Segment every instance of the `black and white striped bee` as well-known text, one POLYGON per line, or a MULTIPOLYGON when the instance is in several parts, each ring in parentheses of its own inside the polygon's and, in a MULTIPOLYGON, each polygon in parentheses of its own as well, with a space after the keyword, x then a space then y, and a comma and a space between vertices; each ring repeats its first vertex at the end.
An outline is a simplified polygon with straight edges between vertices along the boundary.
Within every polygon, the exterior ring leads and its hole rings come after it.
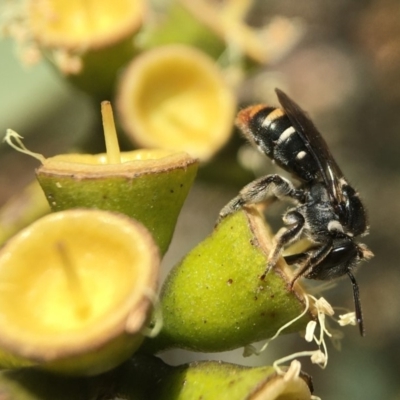
POLYGON ((236 123, 250 142, 257 147, 259 151, 272 159, 281 167, 295 176, 301 183, 296 186, 287 179, 275 174, 264 176, 245 186, 238 195, 223 208, 219 215, 219 221, 247 204, 263 202, 272 199, 286 199, 296 204, 283 215, 284 227, 279 230, 275 237, 275 244, 270 254, 266 270, 261 279, 274 267, 284 247, 305 236, 314 244, 307 251, 284 258, 289 265, 299 265, 291 285, 300 277, 318 280, 330 280, 347 274, 352 283, 356 316, 361 335, 365 333, 358 285, 351 270, 361 261, 371 258, 373 254, 364 244, 356 243, 354 238, 367 234, 368 230, 366 212, 358 194, 347 181, 330 152, 326 143, 312 122, 301 108, 282 91, 275 89, 282 108, 270 107, 262 104, 248 107, 239 112, 236 123))

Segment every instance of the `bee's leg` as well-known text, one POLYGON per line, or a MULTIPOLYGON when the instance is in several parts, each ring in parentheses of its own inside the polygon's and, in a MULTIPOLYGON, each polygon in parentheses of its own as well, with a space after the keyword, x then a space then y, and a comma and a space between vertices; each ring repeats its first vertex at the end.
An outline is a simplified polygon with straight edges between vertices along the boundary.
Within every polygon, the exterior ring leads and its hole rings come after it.
POLYGON ((308 252, 304 252, 302 253, 292 254, 284 256, 284 261, 285 259, 286 264, 291 265, 296 265, 303 264, 309 258, 309 254, 308 252))
POLYGON ((282 251, 284 247, 291 243, 299 238, 303 230, 305 223, 305 219, 303 215, 299 212, 294 210, 289 210, 283 217, 284 223, 290 226, 281 228, 276 235, 274 239, 275 240, 275 244, 271 251, 269 255, 266 269, 261 278, 263 280, 269 271, 275 266, 282 251))
POLYGON ((321 264, 325 258, 329 255, 333 248, 333 239, 328 239, 324 244, 316 248, 310 255, 307 261, 302 265, 299 268, 296 272, 294 277, 290 285, 291 289, 295 283, 302 275, 309 279, 316 279, 318 276, 318 269, 321 270, 320 266, 324 266, 321 264))
POLYGON ((228 204, 223 207, 219 214, 217 223, 230 214, 240 209, 247 204, 253 204, 263 202, 273 197, 280 198, 291 198, 297 201, 303 198, 304 195, 303 190, 295 188, 291 182, 280 176, 275 174, 265 176, 254 181, 244 187, 235 198, 231 200, 228 204))

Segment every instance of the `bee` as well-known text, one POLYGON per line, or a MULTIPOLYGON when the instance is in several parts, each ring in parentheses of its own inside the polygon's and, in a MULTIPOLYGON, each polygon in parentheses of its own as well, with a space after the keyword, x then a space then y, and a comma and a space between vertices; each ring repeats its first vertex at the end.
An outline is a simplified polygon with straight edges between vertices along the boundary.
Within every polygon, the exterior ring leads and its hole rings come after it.
POLYGON ((312 244, 310 248, 303 252, 285 257, 285 261, 290 265, 298 266, 291 284, 291 289, 299 277, 317 280, 331 280, 347 274, 352 284, 356 318, 361 336, 365 335, 359 288, 352 271, 357 264, 372 257, 373 253, 363 244, 357 243, 355 239, 368 233, 368 225, 366 211, 357 191, 349 184, 336 162, 323 138, 311 120, 301 108, 281 90, 275 89, 282 108, 271 107, 261 104, 248 107, 239 112, 236 123, 248 140, 263 154, 269 157, 279 166, 293 175, 301 183, 296 185, 289 180, 277 174, 273 174, 262 177, 245 186, 220 212, 218 221, 248 204, 260 203, 275 199, 290 201, 294 206, 288 209, 283 216, 284 226, 276 234, 273 247, 269 255, 267 266, 261 277, 263 281, 266 275, 276 264, 284 248, 304 237, 308 238, 312 244))

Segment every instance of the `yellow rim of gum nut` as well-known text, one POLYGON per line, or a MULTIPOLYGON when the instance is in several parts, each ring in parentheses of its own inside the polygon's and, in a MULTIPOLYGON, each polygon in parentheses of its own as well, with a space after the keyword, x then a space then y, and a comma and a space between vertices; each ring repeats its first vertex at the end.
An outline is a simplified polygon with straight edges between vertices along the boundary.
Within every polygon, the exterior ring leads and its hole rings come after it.
POLYGON ((169 45, 150 50, 135 58, 127 67, 120 79, 116 97, 116 109, 122 125, 133 142, 142 147, 155 147, 187 152, 192 156, 204 161, 212 157, 228 140, 231 134, 236 108, 236 101, 233 91, 225 81, 220 70, 212 58, 200 51, 185 45, 169 45))
MULTIPOLYGON (((91 352, 100 356, 105 347, 120 336, 127 335, 125 345, 137 341, 135 347, 139 346, 143 337, 140 333, 146 322, 152 307, 151 293, 156 290, 159 262, 158 250, 150 234, 141 224, 123 215, 105 211, 76 209, 50 214, 37 221, 9 240, 0 253, 0 278, 1 282, 0 299, 0 345, 2 349, 18 357, 40 363, 45 363, 74 356, 85 355, 91 352)), ((115 360, 116 365, 123 360, 115 360)))
POLYGON ((101 209, 123 213, 142 222, 152 233, 163 254, 168 249, 179 213, 196 175, 198 165, 198 161, 185 153, 162 149, 138 150, 120 153, 110 102, 102 102, 103 125, 107 152, 103 154, 92 155, 88 154, 64 154, 46 158, 37 153, 33 153, 24 146, 19 135, 11 129, 7 131, 6 141, 15 149, 38 159, 43 164, 35 171, 52 210, 57 211, 80 207, 101 209))
POLYGON ((35 38, 42 46, 82 51, 107 47, 131 35, 140 28, 144 15, 146 6, 144 0, 115 0, 111 1, 81 0, 30 0, 28 6, 28 18, 29 24, 35 38))

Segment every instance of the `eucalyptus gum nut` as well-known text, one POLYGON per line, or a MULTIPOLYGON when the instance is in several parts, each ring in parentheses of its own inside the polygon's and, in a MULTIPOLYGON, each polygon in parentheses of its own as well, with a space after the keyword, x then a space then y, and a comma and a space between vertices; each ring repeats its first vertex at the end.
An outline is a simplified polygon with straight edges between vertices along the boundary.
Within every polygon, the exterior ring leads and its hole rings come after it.
POLYGON ((185 368, 178 368, 173 375, 172 385, 165 385, 158 398, 166 400, 179 399, 183 400, 188 399, 212 398, 220 400, 227 400, 256 399, 271 400, 278 399, 293 400, 310 399, 311 394, 310 389, 305 380, 299 378, 297 382, 285 382, 283 377, 277 375, 272 367, 267 367, 249 368, 236 365, 213 361, 211 362, 204 362, 194 363, 185 368), (170 392, 177 393, 180 388, 179 395, 175 396, 170 392))
POLYGON ((62 75, 66 77, 82 89, 99 97, 110 96, 113 92, 114 81, 120 68, 139 51, 134 46, 134 38, 141 26, 144 16, 146 5, 143 0, 132 1, 128 0, 104 0, 88 4, 86 0, 69 1, 49 0, 30 0, 27 6, 27 21, 31 34, 39 47, 44 54, 62 75))
POLYGON ((1 399, 8 400, 84 400, 104 398, 104 392, 108 392, 108 388, 112 386, 114 377, 112 373, 103 374, 95 377, 69 377, 61 376, 32 368, 27 368, 18 370, 6 370, 0 371, 0 389, 1 399))
POLYGON ((4 399, 17 400, 68 400, 72 399, 77 400, 86 400, 88 398, 88 382, 82 379, 78 380, 67 379, 48 374, 32 369, 27 369, 23 370, 4 370, 0 372, 0 391, 1 395, 4 399))
POLYGON ((136 355, 113 371, 94 377, 85 378, 63 377, 30 368, 21 370, 5 371, 0 371, 0 391, 2 399, 31 400, 75 400, 102 399, 149 400, 153 399, 162 400, 190 400, 194 399, 243 400, 303 400, 309 399, 312 391, 312 384, 310 378, 302 372, 297 379, 286 381, 284 377, 277 375, 271 366, 253 368, 218 362, 197 362, 174 367, 167 365, 158 358, 136 355))
POLYGON ((172 367, 167 365, 157 358, 136 355, 121 367, 118 373, 120 380, 117 390, 122 397, 128 399, 188 400, 197 399, 239 400, 250 399, 257 400, 309 400, 312 392, 312 382, 308 376, 302 373, 293 379, 288 380, 284 377, 277 375, 273 367, 268 366, 251 368, 227 363, 212 361, 203 361, 172 367))
POLYGON ((53 211, 57 211, 80 207, 101 209, 120 212, 143 223, 152 234, 162 254, 166 252, 172 238, 178 216, 196 175, 198 166, 198 162, 184 153, 175 153, 166 151, 150 150, 139 150, 120 154, 122 158, 122 164, 106 164, 106 155, 100 154, 95 156, 85 155, 61 155, 46 159, 45 163, 36 170, 37 178, 53 211))
POLYGON ((158 249, 148 230, 141 224, 125 215, 97 210, 78 209, 49 214, 34 223, 9 240, 0 251, 0 280, 2 287, 0 294, 0 368, 18 368, 31 366, 71 375, 95 375, 111 369, 125 361, 142 343, 153 304, 149 297, 157 288, 158 269, 160 261, 158 249))
MULTIPOLYGON (((161 294, 161 303, 163 319, 163 327, 159 335, 153 339, 148 339, 142 347, 144 351, 154 352, 174 347, 204 352, 219 352, 237 348, 272 337, 279 328, 302 313, 305 307, 303 290, 297 282, 291 291, 289 285, 292 278, 292 272, 281 259, 263 281, 259 279, 265 270, 272 240, 262 217, 255 208, 249 207, 227 217, 217 226, 212 234, 190 252, 171 272, 164 284, 161 294)), ((313 316, 310 312, 282 332, 287 333, 302 330, 313 316)))
POLYGON ((154 48, 143 53, 128 64, 120 78, 116 94, 116 110, 121 124, 129 138, 139 147, 172 149, 176 151, 184 151, 203 161, 209 160, 230 139, 236 111, 236 99, 233 89, 229 85, 215 61, 203 52, 187 45, 175 44, 154 48))
POLYGON ((26 12, 31 33, 38 42, 44 46, 55 47, 62 45, 69 49, 78 49, 83 46, 82 41, 86 42, 86 46, 92 48, 101 48, 106 43, 113 43, 119 38, 124 38, 130 33, 137 31, 141 26, 147 4, 142 0, 133 1, 129 0, 106 0, 88 3, 87 0, 76 0, 72 1, 58 0, 28 0, 26 6, 26 12))
POLYGON ((308 375, 300 372, 299 376, 289 380, 284 376, 277 375, 274 369, 269 366, 257 367, 245 367, 237 365, 212 361, 196 362, 173 367, 154 357, 136 355, 115 370, 95 377, 85 378, 63 377, 30 368, 22 370, 4 371, 0 372, 0 392, 5 399, 31 400, 81 400, 107 398, 112 399, 122 398, 128 400, 147 400, 152 399, 167 400, 217 399, 222 400, 309 400, 313 389, 311 379, 308 375))
POLYGON ((125 333, 120 335, 102 347, 91 351, 73 356, 69 356, 58 360, 47 362, 42 362, 35 365, 41 369, 64 375, 75 376, 94 376, 113 369, 130 357, 139 347, 143 341, 144 336, 137 333, 135 337, 125 333))
POLYGON ((22 368, 33 367, 54 373, 71 376, 93 376, 110 370, 114 368, 124 361, 132 354, 136 351, 143 341, 144 335, 136 335, 136 337, 126 334, 121 334, 101 348, 85 352, 83 349, 81 354, 64 357, 54 361, 37 360, 38 361, 16 356, 12 353, 0 347, 0 368, 13 370, 22 368))

